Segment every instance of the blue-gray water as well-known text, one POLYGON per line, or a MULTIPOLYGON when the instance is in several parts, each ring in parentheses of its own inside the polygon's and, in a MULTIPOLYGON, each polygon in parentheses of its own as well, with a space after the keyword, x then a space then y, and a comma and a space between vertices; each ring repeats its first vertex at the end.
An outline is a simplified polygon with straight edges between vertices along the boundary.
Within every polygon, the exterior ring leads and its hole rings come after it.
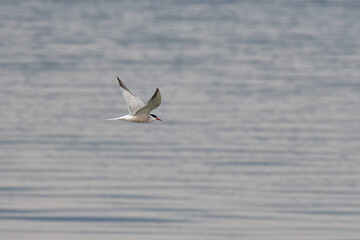
POLYGON ((141 239, 145 240, 200 239, 228 240, 233 239, 303 240, 307 239, 328 240, 335 239, 358 240, 360 235, 360 7, 359 1, 252 1, 0 1, 0 239, 141 239), (165 121, 148 124, 137 124, 103 119, 126 115, 127 109, 115 76, 119 76, 134 93, 147 101, 159 86, 163 99, 162 105, 153 112, 165 121))

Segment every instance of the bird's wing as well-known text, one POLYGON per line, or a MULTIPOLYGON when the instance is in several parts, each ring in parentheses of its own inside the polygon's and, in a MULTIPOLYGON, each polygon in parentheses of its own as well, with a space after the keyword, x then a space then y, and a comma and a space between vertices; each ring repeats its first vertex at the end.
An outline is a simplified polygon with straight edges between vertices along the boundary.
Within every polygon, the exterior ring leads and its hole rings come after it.
POLYGON ((154 94, 150 99, 146 105, 138 110, 135 114, 135 115, 144 114, 144 113, 148 114, 154 109, 158 107, 161 103, 161 95, 159 89, 157 88, 154 94))
POLYGON ((134 115, 137 111, 143 107, 144 105, 143 101, 132 93, 124 84, 121 80, 117 77, 120 87, 122 93, 127 103, 128 108, 129 112, 130 115, 134 115))

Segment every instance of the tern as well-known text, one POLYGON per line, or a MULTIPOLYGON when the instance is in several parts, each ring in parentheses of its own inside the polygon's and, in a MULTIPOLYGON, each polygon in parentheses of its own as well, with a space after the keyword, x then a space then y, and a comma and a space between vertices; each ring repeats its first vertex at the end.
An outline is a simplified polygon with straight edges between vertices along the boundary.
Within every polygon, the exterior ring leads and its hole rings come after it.
POLYGON ((146 105, 144 105, 143 101, 131 92, 119 78, 117 77, 120 87, 122 94, 127 102, 127 106, 130 113, 121 117, 113 118, 106 120, 122 120, 130 122, 145 123, 150 123, 156 120, 163 121, 155 115, 150 113, 154 109, 158 108, 161 103, 161 97, 160 90, 157 88, 155 92, 146 105))

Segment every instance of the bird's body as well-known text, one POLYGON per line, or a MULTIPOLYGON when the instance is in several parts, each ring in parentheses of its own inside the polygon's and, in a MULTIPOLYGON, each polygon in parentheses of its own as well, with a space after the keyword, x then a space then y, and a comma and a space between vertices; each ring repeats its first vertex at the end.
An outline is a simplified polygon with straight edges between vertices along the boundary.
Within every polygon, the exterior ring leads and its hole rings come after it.
POLYGON ((161 103, 161 95, 159 89, 157 88, 154 94, 145 106, 143 101, 132 93, 124 84, 121 80, 117 77, 120 87, 122 93, 127 103, 129 114, 121 117, 113 118, 106 120, 122 120, 131 122, 146 123, 150 123, 156 120, 163 121, 155 115, 150 113, 154 109, 158 107, 161 103))
POLYGON ((106 120, 121 120, 131 122, 146 123, 150 123, 157 119, 155 119, 150 116, 143 115, 139 116, 129 115, 130 114, 126 115, 123 115, 125 116, 109 119, 106 120))

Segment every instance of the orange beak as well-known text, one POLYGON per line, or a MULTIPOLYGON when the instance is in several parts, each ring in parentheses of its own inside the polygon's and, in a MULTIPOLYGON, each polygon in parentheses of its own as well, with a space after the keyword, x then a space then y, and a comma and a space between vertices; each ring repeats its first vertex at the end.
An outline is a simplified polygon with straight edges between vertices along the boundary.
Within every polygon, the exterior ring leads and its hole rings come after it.
POLYGON ((155 120, 161 121, 163 121, 159 118, 158 118, 155 120))

